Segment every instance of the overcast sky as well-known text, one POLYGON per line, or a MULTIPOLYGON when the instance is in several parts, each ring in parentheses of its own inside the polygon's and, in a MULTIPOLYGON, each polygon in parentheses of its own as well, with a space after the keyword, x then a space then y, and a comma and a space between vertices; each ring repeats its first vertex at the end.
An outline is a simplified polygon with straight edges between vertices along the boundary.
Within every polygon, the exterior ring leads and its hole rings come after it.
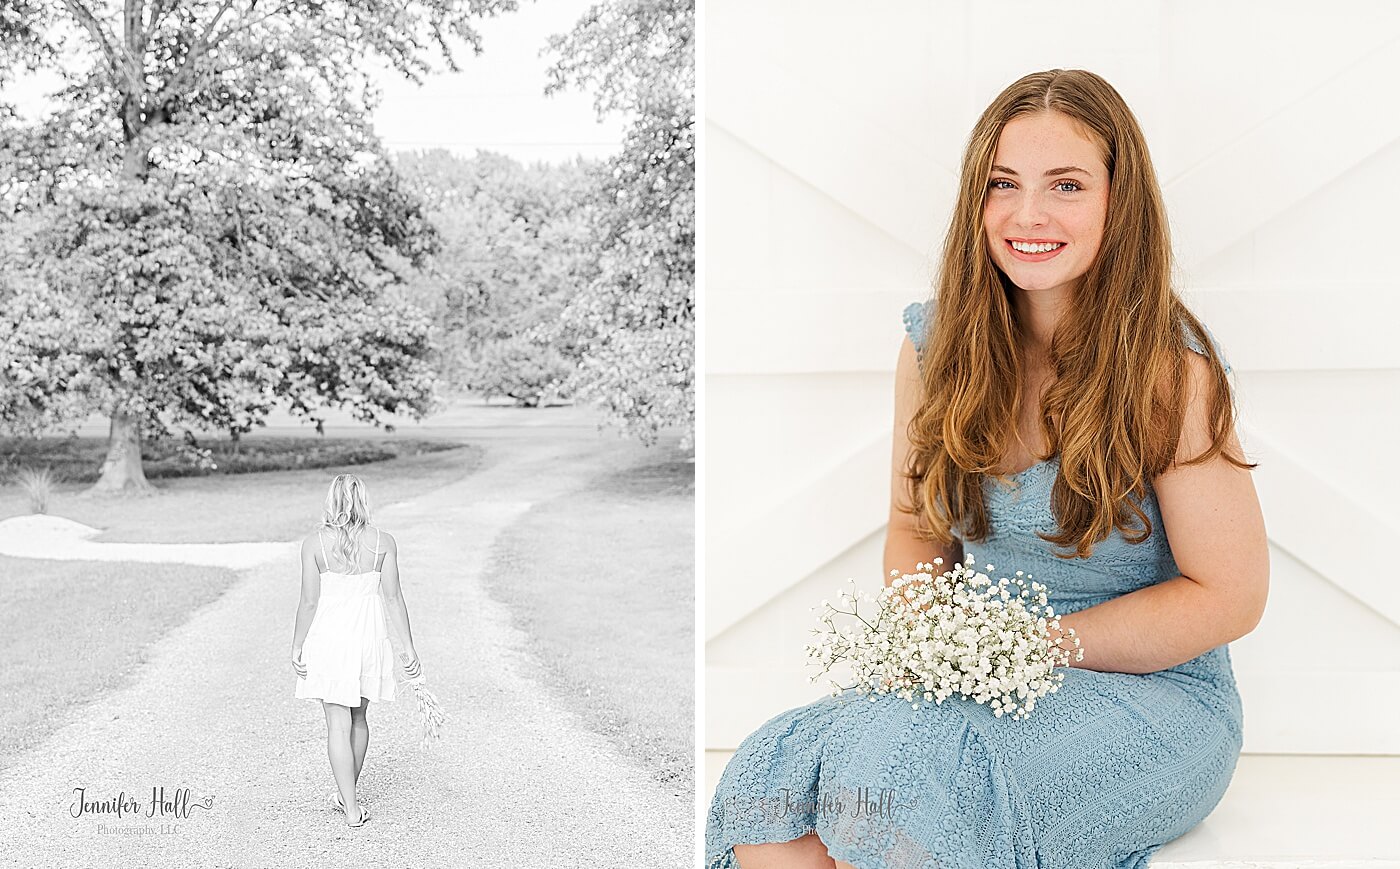
MULTIPOLYGON (((377 64, 369 61, 383 98, 372 119, 389 150, 413 150, 442 147, 467 157, 481 149, 504 153, 524 162, 569 160, 577 155, 602 158, 619 150, 626 119, 613 115, 599 123, 592 107, 592 95, 573 88, 550 97, 543 96, 549 59, 540 55, 550 34, 567 32, 594 0, 522 0, 520 11, 477 22, 484 53, 475 57, 465 45, 456 57, 462 73, 440 72, 426 78, 421 88, 377 64)), ((7 93, 26 116, 35 117, 44 110, 44 96, 56 82, 33 76, 19 80, 7 93)))
POLYGON ((392 151, 442 146, 468 156, 478 148, 503 152, 525 162, 567 160, 579 154, 591 157, 607 156, 619 149, 626 120, 612 115, 599 124, 592 106, 593 95, 572 88, 548 98, 543 95, 549 59, 539 55, 551 34, 568 32, 594 0, 524 0, 519 11, 478 22, 484 54, 475 57, 465 48, 457 57, 463 73, 435 75, 420 88, 388 71, 377 75, 383 98, 374 118, 378 132, 392 151))

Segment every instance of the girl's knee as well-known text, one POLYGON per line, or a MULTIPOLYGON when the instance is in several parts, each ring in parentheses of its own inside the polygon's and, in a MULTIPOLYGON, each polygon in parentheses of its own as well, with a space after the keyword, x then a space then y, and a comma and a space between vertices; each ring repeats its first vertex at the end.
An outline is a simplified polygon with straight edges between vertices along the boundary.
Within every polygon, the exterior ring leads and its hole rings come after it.
POLYGON ((328 730, 332 732, 340 732, 349 730, 351 723, 350 709, 343 705, 323 701, 323 708, 325 712, 328 730))

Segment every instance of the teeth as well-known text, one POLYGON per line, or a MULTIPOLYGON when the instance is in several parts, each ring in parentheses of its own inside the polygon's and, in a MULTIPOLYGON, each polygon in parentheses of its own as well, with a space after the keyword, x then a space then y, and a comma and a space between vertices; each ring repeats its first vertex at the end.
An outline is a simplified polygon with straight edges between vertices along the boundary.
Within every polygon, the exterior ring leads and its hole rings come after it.
POLYGON ((1019 251, 1030 253, 1034 253, 1047 252, 1063 245, 1059 243, 1047 243, 1031 244, 1013 241, 1011 241, 1012 246, 1019 251))

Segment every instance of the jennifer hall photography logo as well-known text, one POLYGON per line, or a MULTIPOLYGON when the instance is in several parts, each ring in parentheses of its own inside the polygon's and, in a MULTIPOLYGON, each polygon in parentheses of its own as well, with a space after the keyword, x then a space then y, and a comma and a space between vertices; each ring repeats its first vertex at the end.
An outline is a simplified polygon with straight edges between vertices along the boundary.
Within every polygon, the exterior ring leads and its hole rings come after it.
POLYGON ((785 788, 770 796, 746 798, 734 796, 726 799, 724 809, 737 817, 741 813, 760 811, 767 820, 775 820, 799 815, 803 816, 817 814, 829 816, 840 815, 871 821, 892 820, 897 812, 914 808, 915 802, 899 802, 894 789, 875 789, 871 788, 841 789, 835 793, 825 793, 815 798, 809 793, 795 793, 785 788))
POLYGON ((130 835, 179 833, 180 821, 190 818, 194 809, 210 810, 215 799, 211 794, 198 801, 192 800, 190 788, 175 788, 168 790, 162 786, 152 786, 149 800, 142 800, 123 791, 114 796, 91 799, 85 787, 74 788, 74 798, 68 809, 70 815, 76 819, 87 817, 103 820, 121 820, 126 817, 159 820, 158 824, 134 825, 130 824, 114 825, 99 823, 96 830, 100 835, 109 833, 130 835))

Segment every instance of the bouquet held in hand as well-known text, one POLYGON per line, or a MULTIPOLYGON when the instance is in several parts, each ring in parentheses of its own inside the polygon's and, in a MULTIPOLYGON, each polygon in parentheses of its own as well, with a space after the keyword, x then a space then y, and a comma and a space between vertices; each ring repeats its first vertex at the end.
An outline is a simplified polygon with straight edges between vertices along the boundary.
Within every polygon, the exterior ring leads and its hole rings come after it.
MULTIPOLYGON (((416 702, 421 727, 420 748, 427 749, 441 739, 446 717, 445 709, 434 693, 427 688, 425 679, 420 669, 416 675, 406 680, 406 684, 413 694, 416 702)), ((400 659, 408 664, 408 654, 400 654, 400 659)))
POLYGON ((936 576, 933 571, 943 560, 915 565, 918 573, 898 575, 874 598, 861 591, 840 590, 836 607, 822 600, 817 640, 805 647, 812 664, 823 667, 812 682, 842 661, 850 665, 856 683, 843 687, 833 681, 834 695, 853 687, 863 694, 897 694, 918 708, 920 699, 940 703, 954 692, 979 703, 989 703, 997 718, 1008 712, 1018 720, 1029 716, 1037 699, 1057 690, 1065 675, 1054 670, 1067 665, 1081 644, 1072 628, 1061 632, 1059 618, 1047 602, 1047 587, 1017 570, 1015 578, 994 580, 972 568, 974 560, 969 553, 965 564, 936 576), (837 615, 850 616, 856 623, 837 627, 834 620, 837 615), (1073 642, 1074 649, 1060 647, 1060 641, 1073 642), (1058 632, 1059 639, 1051 640, 1051 628, 1058 632))

